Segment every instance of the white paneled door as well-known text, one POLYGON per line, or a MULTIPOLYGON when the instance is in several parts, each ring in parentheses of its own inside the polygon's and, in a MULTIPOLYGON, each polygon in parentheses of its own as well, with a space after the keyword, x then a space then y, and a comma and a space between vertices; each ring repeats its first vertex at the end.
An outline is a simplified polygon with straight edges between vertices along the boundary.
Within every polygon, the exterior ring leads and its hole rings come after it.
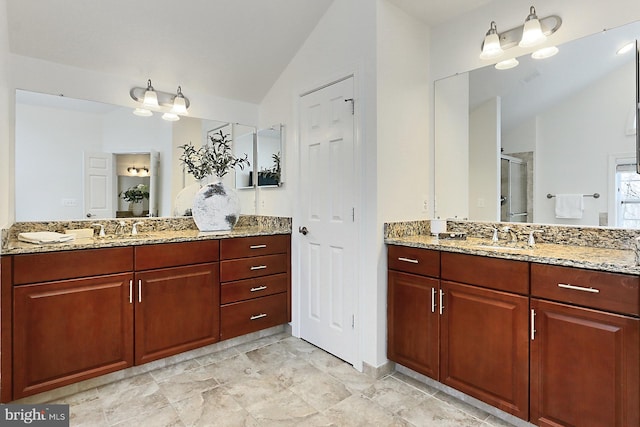
POLYGON ((356 272, 356 232, 354 150, 353 76, 301 97, 300 107, 301 179, 300 260, 300 333, 302 338, 354 365, 356 354, 355 313, 355 298, 357 289, 356 272))
POLYGON ((87 218, 111 218, 115 216, 112 208, 113 192, 113 155, 109 153, 96 153, 84 152, 84 202, 85 214, 87 218))

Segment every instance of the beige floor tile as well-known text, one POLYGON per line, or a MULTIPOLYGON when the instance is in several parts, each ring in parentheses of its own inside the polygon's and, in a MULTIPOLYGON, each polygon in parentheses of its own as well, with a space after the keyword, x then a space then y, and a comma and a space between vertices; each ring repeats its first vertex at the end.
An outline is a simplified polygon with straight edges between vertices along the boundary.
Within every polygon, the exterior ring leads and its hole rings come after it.
POLYGON ((157 383, 153 382, 120 391, 116 393, 106 395, 101 392, 101 399, 107 421, 111 424, 114 424, 156 411, 168 405, 169 402, 160 389, 157 383))
POLYGON ((178 375, 186 371, 189 371, 201 366, 202 366, 198 361, 194 360, 189 360, 182 362, 162 368, 151 371, 149 373, 155 381, 162 381, 167 379, 173 376, 178 375))
POLYGON ((371 386, 363 391, 363 395, 377 403, 382 407, 394 414, 414 407, 421 403, 429 397, 427 394, 391 376, 387 376, 377 381, 371 386))
POLYGON ((114 425, 113 427, 140 427, 144 426, 163 427, 184 427, 185 425, 182 421, 173 407, 169 405, 148 413, 126 420, 114 425))
POLYGON ((414 407, 403 410, 398 413, 399 416, 416 426, 443 427, 476 427, 481 425, 482 421, 467 414, 450 405, 432 397, 430 397, 414 407))
POLYGON ((324 412, 324 415, 332 419, 335 424, 341 426, 407 426, 405 421, 393 416, 390 412, 386 411, 376 403, 360 395, 353 395, 324 412))
POLYGON ((255 419, 221 387, 219 387, 190 397, 184 400, 172 404, 186 426, 203 427, 212 427, 223 426, 234 427, 238 426, 255 427, 259 425, 255 419))
POLYGON ((219 386, 218 382, 213 376, 213 372, 205 367, 198 367, 198 368, 183 372, 158 383, 161 391, 170 402, 176 402, 187 398, 192 395, 199 394, 205 391, 210 390, 219 386))

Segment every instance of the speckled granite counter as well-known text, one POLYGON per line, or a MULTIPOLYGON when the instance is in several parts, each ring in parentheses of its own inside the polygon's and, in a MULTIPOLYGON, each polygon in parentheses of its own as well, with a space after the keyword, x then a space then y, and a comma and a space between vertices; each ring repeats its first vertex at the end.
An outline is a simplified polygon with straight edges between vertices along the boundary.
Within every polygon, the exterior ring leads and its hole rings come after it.
MULTIPOLYGON (((64 222, 24 223, 17 223, 11 228, 7 239, 2 249, 2 255, 10 255, 84 249, 128 246, 201 240, 243 237, 264 235, 291 234, 291 219, 279 217, 247 216, 242 217, 234 229, 228 232, 199 232, 190 218, 151 218, 144 219, 138 235, 134 236, 127 234, 120 236, 114 236, 115 224, 120 220, 80 221, 64 222), (17 239, 17 233, 27 231, 61 231, 65 229, 91 228, 91 223, 100 223, 104 225, 108 235, 103 238, 99 237, 78 239, 63 243, 45 244, 41 245, 22 242, 17 239)), ((125 221, 128 232, 134 220, 125 221)))
MULTIPOLYGON (((389 244, 422 248, 500 258, 590 269, 604 271, 640 275, 640 266, 636 265, 635 251, 631 249, 611 249, 600 247, 567 244, 537 243, 535 248, 523 248, 517 249, 505 247, 497 247, 485 246, 491 243, 490 229, 485 223, 482 228, 487 235, 469 237, 465 240, 453 240, 439 239, 429 234, 428 220, 414 223, 395 223, 385 225, 385 243, 389 244)), ((460 230, 460 222, 456 222, 456 230, 460 230)))

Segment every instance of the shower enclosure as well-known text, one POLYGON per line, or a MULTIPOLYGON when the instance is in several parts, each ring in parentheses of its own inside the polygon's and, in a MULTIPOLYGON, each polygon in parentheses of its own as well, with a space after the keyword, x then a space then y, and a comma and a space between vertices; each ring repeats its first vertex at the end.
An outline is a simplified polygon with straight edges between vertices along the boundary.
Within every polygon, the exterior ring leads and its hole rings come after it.
POLYGON ((528 198, 527 193, 528 186, 527 181, 527 164, 523 159, 505 155, 501 155, 501 196, 500 200, 501 208, 501 221, 514 222, 530 222, 527 203, 528 198))

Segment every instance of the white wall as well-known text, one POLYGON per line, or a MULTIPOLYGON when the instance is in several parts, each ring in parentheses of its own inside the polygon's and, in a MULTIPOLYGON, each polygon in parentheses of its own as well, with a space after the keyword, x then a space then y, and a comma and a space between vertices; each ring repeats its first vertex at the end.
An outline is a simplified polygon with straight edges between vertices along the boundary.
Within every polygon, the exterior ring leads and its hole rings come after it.
POLYGON ((0 0, 0 228, 6 228, 14 222, 13 199, 14 190, 13 187, 13 178, 12 167, 14 154, 12 141, 13 135, 12 123, 14 95, 11 87, 9 75, 9 61, 8 28, 6 8, 6 0, 0 0))
POLYGON ((470 132, 469 127, 469 76, 467 72, 441 81, 435 89, 435 123, 434 128, 435 140, 439 142, 435 147, 434 152, 438 162, 433 169, 437 176, 431 175, 437 197, 435 201, 435 217, 444 219, 449 218, 467 218, 469 214, 469 141, 470 132))
POLYGON ((629 110, 634 104, 635 94, 628 87, 628 82, 634 79, 635 68, 634 63, 630 62, 584 90, 538 116, 538 127, 535 172, 536 190, 534 197, 535 222, 547 223, 551 222, 578 225, 599 225, 599 212, 606 212, 608 207, 608 162, 610 154, 633 153, 635 149, 635 135, 626 135, 626 126, 629 110), (598 199, 584 198, 584 218, 565 220, 555 219, 553 199, 547 199, 545 194, 570 193, 592 194, 596 192, 602 196, 598 199), (580 180, 566 179, 573 176, 580 176, 580 180))
POLYGON ((469 217, 475 220, 494 221, 500 221, 500 158, 501 100, 498 96, 487 101, 469 113, 469 217))

